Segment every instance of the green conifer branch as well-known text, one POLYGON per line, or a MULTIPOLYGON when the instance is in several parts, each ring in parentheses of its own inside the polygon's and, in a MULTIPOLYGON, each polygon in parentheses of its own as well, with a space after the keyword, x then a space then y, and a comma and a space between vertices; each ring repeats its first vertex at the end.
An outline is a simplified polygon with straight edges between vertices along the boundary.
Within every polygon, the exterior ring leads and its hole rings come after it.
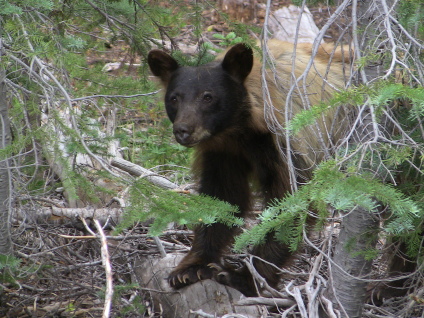
POLYGON ((142 222, 153 219, 150 229, 150 233, 155 236, 159 235, 170 223, 175 222, 180 225, 212 224, 218 222, 231 226, 242 226, 243 220, 237 217, 238 208, 227 203, 208 196, 200 195, 187 195, 172 191, 162 189, 151 184, 144 179, 138 179, 132 186, 130 192, 130 206, 126 209, 123 222, 118 226, 118 231, 131 226, 138 222, 142 222))
MULTIPOLYGON (((236 240, 235 249, 239 251, 251 244, 260 244, 264 240, 267 233, 275 231, 277 239, 288 245, 291 249, 296 250, 303 237, 303 227, 311 207, 320 207, 318 216, 322 221, 329 217, 328 212, 324 214, 323 211, 327 211, 329 206, 343 214, 348 212, 359 206, 371 212, 376 212, 379 207, 375 202, 380 202, 390 211, 391 217, 384 230, 388 235, 416 236, 421 231, 416 229, 424 217, 424 210, 414 201, 389 184, 385 184, 365 174, 349 174, 339 170, 334 160, 323 163, 316 171, 311 181, 293 194, 286 196, 283 200, 277 201, 265 210, 260 217, 261 223, 240 235, 236 240)), ((417 244, 415 240, 412 244, 417 244)))

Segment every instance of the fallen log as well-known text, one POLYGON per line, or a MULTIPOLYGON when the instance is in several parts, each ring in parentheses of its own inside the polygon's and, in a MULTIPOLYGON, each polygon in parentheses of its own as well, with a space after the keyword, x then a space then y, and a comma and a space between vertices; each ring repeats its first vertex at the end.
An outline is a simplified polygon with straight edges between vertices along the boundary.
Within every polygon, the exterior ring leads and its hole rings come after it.
POLYGON ((188 286, 176 291, 170 288, 167 281, 167 278, 171 270, 176 267, 183 255, 179 254, 169 254, 163 258, 150 258, 137 262, 135 268, 135 272, 141 286, 150 292, 154 303, 153 306, 155 313, 163 317, 221 317, 225 316, 230 317, 250 318, 257 317, 267 317, 267 312, 266 307, 261 305, 239 305, 236 303, 246 298, 240 292, 232 288, 218 283, 212 280, 204 280, 188 286))

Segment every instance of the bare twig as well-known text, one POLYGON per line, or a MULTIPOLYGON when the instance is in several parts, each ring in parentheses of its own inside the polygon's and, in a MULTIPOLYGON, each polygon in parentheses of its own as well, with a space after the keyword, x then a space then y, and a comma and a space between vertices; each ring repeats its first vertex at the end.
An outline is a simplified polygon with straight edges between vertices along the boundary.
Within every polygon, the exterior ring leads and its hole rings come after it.
POLYGON ((308 318, 308 314, 299 288, 294 286, 292 288, 293 282, 291 282, 285 287, 285 291, 291 296, 295 299, 297 306, 298 307, 302 318, 308 318))
POLYGON ((105 303, 102 317, 107 318, 110 316, 110 312, 112 303, 113 291, 113 282, 112 271, 106 238, 102 228, 98 220, 94 220, 94 223, 99 234, 101 242, 102 263, 105 269, 106 277, 105 303))
POLYGON ((86 100, 97 98, 135 98, 144 96, 148 96, 157 94, 160 90, 158 90, 153 92, 140 94, 128 95, 101 95, 103 94, 87 96, 76 98, 72 98, 70 99, 72 102, 86 100))

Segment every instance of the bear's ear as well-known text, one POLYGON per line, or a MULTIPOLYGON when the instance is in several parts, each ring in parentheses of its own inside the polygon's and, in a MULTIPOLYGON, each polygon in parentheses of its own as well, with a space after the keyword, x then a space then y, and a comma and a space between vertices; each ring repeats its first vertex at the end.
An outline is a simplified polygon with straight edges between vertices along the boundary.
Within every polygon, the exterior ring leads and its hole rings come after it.
POLYGON ((223 60, 222 65, 223 69, 233 76, 239 80, 243 82, 250 73, 252 69, 253 63, 253 53, 252 49, 243 43, 239 43, 231 48, 226 54, 223 60))
POLYGON ((147 60, 149 65, 150 69, 154 75, 158 77, 166 84, 169 80, 171 75, 179 66, 175 59, 166 53, 160 50, 153 50, 149 52, 147 60))

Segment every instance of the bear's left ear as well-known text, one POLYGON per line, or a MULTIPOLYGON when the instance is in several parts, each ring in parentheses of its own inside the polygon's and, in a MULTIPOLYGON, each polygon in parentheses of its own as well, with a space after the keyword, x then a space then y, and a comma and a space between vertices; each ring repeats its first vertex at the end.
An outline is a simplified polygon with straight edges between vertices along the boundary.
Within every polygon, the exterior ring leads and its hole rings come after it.
POLYGON ((161 79, 163 83, 168 83, 172 73, 179 67, 178 63, 171 56, 164 52, 160 50, 151 50, 148 55, 147 59, 150 69, 154 75, 161 79))
POLYGON ((243 82, 250 73, 252 69, 253 63, 253 53, 252 49, 243 43, 239 43, 231 48, 226 54, 223 60, 222 65, 223 69, 236 78, 242 82, 243 82))

